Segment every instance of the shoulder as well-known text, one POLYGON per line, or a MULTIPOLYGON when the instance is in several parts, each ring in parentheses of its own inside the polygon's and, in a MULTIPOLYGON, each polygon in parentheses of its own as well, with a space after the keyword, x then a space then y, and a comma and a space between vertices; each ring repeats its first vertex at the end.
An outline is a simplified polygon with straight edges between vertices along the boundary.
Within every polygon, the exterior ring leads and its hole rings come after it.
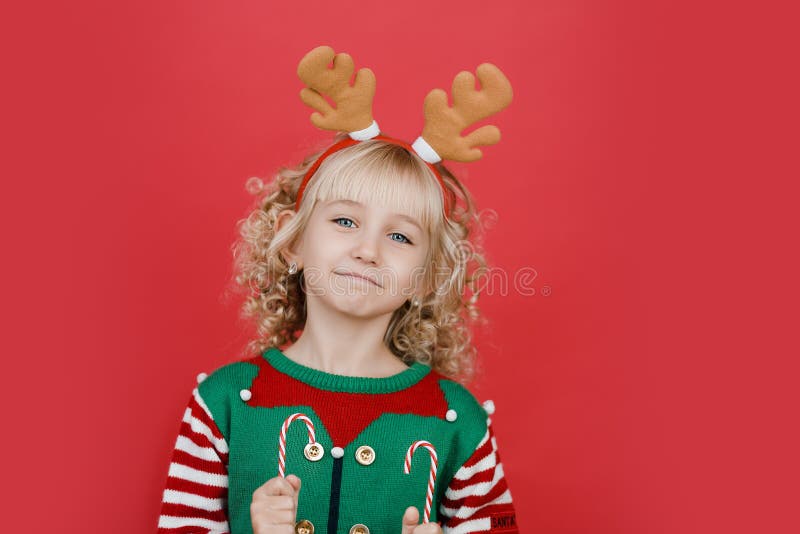
POLYGON ((202 397, 206 400, 227 396, 232 392, 238 395, 240 389, 249 387, 253 379, 258 374, 260 355, 248 359, 225 364, 215 369, 210 373, 200 373, 197 378, 198 382, 198 389, 202 397))
POLYGON ((462 432, 470 434, 473 441, 479 441, 487 430, 489 414, 482 403, 478 400, 472 392, 460 383, 438 374, 439 385, 445 396, 449 410, 453 410, 462 432))
POLYGON ((446 377, 437 374, 438 381, 450 407, 462 413, 470 419, 476 419, 485 422, 489 414, 487 412, 484 406, 475 396, 470 390, 460 383, 446 377))
POLYGON ((231 405, 236 401, 242 402, 240 396, 242 391, 250 387, 259 370, 259 363, 261 355, 248 359, 225 364, 215 369, 210 373, 201 372, 197 377, 197 391, 201 399, 209 410, 210 414, 222 433, 227 438, 230 419, 231 405))

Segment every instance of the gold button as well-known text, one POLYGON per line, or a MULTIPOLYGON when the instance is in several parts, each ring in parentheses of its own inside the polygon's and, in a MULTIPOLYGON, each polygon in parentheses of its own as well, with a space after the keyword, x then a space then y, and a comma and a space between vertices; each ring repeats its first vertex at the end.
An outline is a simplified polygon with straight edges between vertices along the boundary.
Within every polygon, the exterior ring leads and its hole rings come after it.
POLYGON ((363 524, 356 524, 351 527, 349 534, 369 534, 369 530, 367 526, 363 524))
POLYGON ((311 461, 317 461, 321 459, 324 455, 324 448, 317 442, 306 444, 304 450, 304 454, 307 459, 311 461))
MULTIPOLYGON (((373 463, 375 459, 375 452, 370 446, 364 445, 358 448, 355 453, 356 460, 363 465, 369 465, 373 463)), ((362 525, 355 525, 358 526, 364 526, 362 525)))
POLYGON ((314 534, 314 525, 308 520, 302 520, 297 522, 295 526, 295 530, 296 534, 314 534))

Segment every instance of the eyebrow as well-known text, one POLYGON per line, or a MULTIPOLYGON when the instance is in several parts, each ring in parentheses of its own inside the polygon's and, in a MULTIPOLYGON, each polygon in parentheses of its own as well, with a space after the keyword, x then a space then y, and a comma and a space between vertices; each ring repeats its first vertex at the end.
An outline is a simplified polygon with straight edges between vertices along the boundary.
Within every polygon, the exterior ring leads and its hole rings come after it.
MULTIPOLYGON (((412 217, 405 214, 397 213, 390 213, 390 216, 398 218, 408 222, 413 225, 417 227, 422 232, 422 227, 417 220, 412 217)), ((328 207, 331 207, 337 204, 341 204, 350 205, 363 208, 363 204, 355 201, 344 199, 333 201, 328 204, 328 207)))

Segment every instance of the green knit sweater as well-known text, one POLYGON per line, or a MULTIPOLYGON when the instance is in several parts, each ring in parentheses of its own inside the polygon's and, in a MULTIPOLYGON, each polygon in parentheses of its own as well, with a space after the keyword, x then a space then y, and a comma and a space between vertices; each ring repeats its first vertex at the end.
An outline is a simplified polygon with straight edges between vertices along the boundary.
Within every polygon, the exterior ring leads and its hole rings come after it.
POLYGON ((278 473, 282 426, 292 414, 303 414, 313 426, 314 438, 322 452, 316 456, 304 452, 310 440, 308 425, 302 420, 294 420, 285 431, 285 474, 296 474, 302 482, 296 519, 318 534, 358 532, 384 533, 399 532, 406 507, 415 505, 423 518, 432 464, 430 451, 419 447, 411 458, 408 475, 403 470, 409 448, 417 441, 429 441, 437 457, 429 521, 440 521, 447 532, 517 532, 514 511, 487 412, 466 388, 417 362, 397 375, 384 378, 351 377, 327 373, 295 363, 275 347, 258 357, 223 366, 201 381, 189 402, 171 466, 158 531, 176 532, 195 521, 206 532, 251 533, 250 508, 253 491, 278 473), (211 485, 204 483, 202 472, 215 477, 211 485))

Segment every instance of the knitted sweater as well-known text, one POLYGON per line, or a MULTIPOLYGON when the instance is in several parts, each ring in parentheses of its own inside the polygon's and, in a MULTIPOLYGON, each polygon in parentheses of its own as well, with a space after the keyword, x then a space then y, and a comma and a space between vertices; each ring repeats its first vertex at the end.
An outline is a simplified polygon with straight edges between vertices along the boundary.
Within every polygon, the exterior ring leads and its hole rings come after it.
POLYGON ((399 532, 406 507, 417 506, 421 519, 429 499, 430 521, 439 521, 445 533, 499 532, 517 533, 515 513, 487 410, 464 387, 417 362, 397 375, 383 378, 352 377, 327 373, 295 363, 275 347, 259 356, 220 367, 209 376, 200 375, 182 419, 164 491, 158 533, 251 533, 250 508, 253 491, 279 473, 279 465, 302 480, 297 512, 298 531, 320 534, 364 533, 381 534, 399 532))

